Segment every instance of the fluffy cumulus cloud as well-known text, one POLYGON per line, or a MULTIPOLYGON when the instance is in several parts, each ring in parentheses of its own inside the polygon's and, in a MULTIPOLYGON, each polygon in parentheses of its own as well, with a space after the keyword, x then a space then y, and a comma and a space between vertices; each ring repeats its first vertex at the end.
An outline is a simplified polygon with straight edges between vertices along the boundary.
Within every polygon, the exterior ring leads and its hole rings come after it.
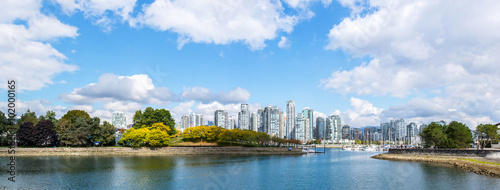
POLYGON ((285 32, 290 33, 295 25, 303 17, 300 15, 289 15, 285 14, 281 1, 256 0, 234 1, 227 0, 219 1, 215 1, 195 0, 191 1, 169 0, 157 0, 151 4, 143 6, 143 11, 137 18, 130 21, 130 24, 134 26, 140 25, 150 27, 162 31, 170 31, 178 34, 178 49, 189 42, 202 43, 227 44, 234 42, 242 42, 247 44, 253 50, 259 50, 266 46, 265 41, 273 39, 281 32, 285 32))
POLYGON ((182 94, 182 97, 186 99, 199 101, 203 103, 209 103, 214 101, 218 101, 222 103, 244 103, 250 98, 250 94, 248 90, 239 87, 233 90, 224 91, 220 91, 216 93, 208 88, 196 86, 198 87, 186 88, 182 94))
POLYGON ((65 64, 66 57, 52 46, 49 42, 55 40, 63 38, 73 38, 78 37, 77 28, 63 23, 54 17, 45 15, 40 12, 41 5, 41 1, 32 0, 24 1, 13 1, 10 0, 0 3, 0 71, 0 78, 5 79, 16 79, 20 84, 18 88, 22 90, 37 90, 54 83, 52 79, 56 74, 64 72, 73 72, 79 68, 74 65, 65 64), (23 21, 27 24, 19 24, 19 21, 23 21))
POLYGON ((333 27, 328 34, 329 42, 325 49, 344 51, 356 57, 369 56, 371 60, 352 69, 334 72, 329 78, 322 80, 322 87, 344 94, 371 95, 388 95, 400 98, 425 94, 430 91, 442 93, 429 95, 409 101, 405 104, 391 107, 385 110, 387 117, 391 114, 424 119, 437 118, 455 118, 460 121, 468 120, 469 124, 495 120, 500 120, 500 114, 494 109, 500 107, 500 99, 493 94, 500 94, 500 77, 494 72, 500 69, 500 65, 495 62, 500 59, 500 33, 496 32, 500 30, 499 14, 500 2, 494 1, 469 2, 433 1, 369 1, 341 0, 341 4, 352 9, 354 14, 333 27), (424 98, 428 96, 436 98, 424 98))
MULTIPOLYGON (((44 115, 45 115, 47 111, 53 111, 56 113, 56 117, 61 117, 67 112, 68 108, 67 107, 51 104, 53 103, 49 101, 44 99, 39 99, 28 101, 24 101, 21 99, 17 99, 16 102, 16 114, 18 114, 18 118, 23 114, 24 114, 29 108, 31 112, 35 112, 37 116, 44 115)), ((8 111, 8 106, 7 108, 8 102, 0 102, 0 111, 7 115, 8 111)))
POLYGON ((67 102, 78 104, 91 104, 97 102, 122 101, 160 104, 167 104, 177 98, 175 94, 166 88, 162 87, 155 87, 151 79, 148 75, 142 74, 127 76, 120 76, 113 74, 102 74, 99 78, 97 83, 91 83, 81 88, 76 88, 71 92, 67 94, 61 94, 60 98, 67 102))

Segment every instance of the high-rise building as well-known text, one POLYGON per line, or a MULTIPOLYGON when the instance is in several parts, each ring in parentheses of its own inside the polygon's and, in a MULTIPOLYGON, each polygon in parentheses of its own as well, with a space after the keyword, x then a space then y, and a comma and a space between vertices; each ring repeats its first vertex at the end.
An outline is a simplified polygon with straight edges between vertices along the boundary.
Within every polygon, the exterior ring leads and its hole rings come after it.
POLYGON ((391 141, 390 136, 391 129, 390 131, 391 125, 388 123, 382 123, 380 124, 380 128, 382 131, 382 141, 391 141))
POLYGON ((216 126, 221 127, 227 129, 229 129, 228 117, 228 113, 224 110, 217 110, 214 112, 214 116, 215 124, 216 126))
POLYGON ((363 137, 362 136, 361 132, 359 128, 353 128, 351 131, 352 135, 351 140, 359 140, 363 137))
POLYGON ((233 116, 228 116, 227 122, 228 120, 228 125, 226 129, 235 129, 236 127, 236 121, 231 117, 233 116))
POLYGON ((316 131, 317 137, 315 138, 320 139, 324 139, 325 137, 325 119, 321 117, 318 117, 316 120, 316 131))
POLYGON ((334 142, 339 142, 342 138, 342 124, 340 116, 336 115, 332 115, 327 118, 326 126, 327 136, 327 140, 331 140, 334 142))
POLYGON ((265 114, 265 113, 264 109, 258 109, 257 115, 258 119, 257 122, 258 120, 258 132, 264 132, 265 114))
POLYGON ((181 129, 183 129, 183 130, 190 127, 190 117, 186 115, 182 115, 181 118, 181 129))
POLYGON ((214 124, 214 122, 209 120, 208 122, 207 120, 207 126, 213 126, 214 124))
POLYGON ((342 128, 342 137, 343 141, 345 139, 350 140, 350 126, 348 125, 344 125, 342 128))
POLYGON ((285 126, 284 126, 286 122, 285 123, 284 114, 282 111, 279 111, 279 130, 278 134, 279 133, 278 137, 280 138, 284 138, 285 133, 284 130, 285 126))
POLYGON ((295 139, 294 135, 294 131, 296 118, 296 113, 295 104, 293 100, 289 100, 288 102, 287 100, 286 113, 286 119, 287 117, 286 126, 286 133, 285 135, 287 139, 295 139))
POLYGON ((267 129, 270 131, 266 132, 271 136, 279 136, 280 118, 280 111, 277 106, 274 106, 269 109, 266 109, 264 110, 271 113, 265 115, 268 115, 267 126, 268 124, 267 129))
POLYGON ((306 142, 305 131, 307 124, 307 118, 303 117, 303 116, 300 112, 296 118, 295 125, 294 130, 295 128, 294 135, 294 139, 299 140, 305 142, 306 142))
POLYGON ((407 129, 406 134, 407 134, 406 139, 411 145, 412 143, 412 138, 413 140, 415 136, 416 138, 419 132, 417 124, 414 122, 409 123, 406 127, 406 131, 407 129))
POLYGON ((126 121, 126 117, 124 113, 119 111, 115 111, 112 115, 112 124, 115 128, 119 128, 123 129, 127 128, 126 121))
POLYGON ((238 128, 239 128, 243 130, 249 130, 250 128, 250 116, 249 105, 247 104, 241 104, 241 110, 238 114, 238 128))
POLYGON ((302 113, 303 117, 307 118, 308 119, 308 123, 307 124, 305 133, 307 141, 308 140, 312 140, 313 138, 313 110, 307 107, 303 109, 302 113))
POLYGON ((200 126, 204 125, 205 121, 204 120, 204 116, 201 114, 197 114, 193 112, 189 117, 190 125, 192 127, 196 126, 200 126))
POLYGON ((395 138, 393 139, 396 141, 404 141, 406 136, 406 125, 403 119, 394 119, 390 121, 391 128, 394 129, 395 133, 394 134, 395 138))
POLYGON ((250 119, 251 130, 256 131, 258 131, 259 122, 259 118, 257 114, 255 112, 251 114, 251 121, 250 119))

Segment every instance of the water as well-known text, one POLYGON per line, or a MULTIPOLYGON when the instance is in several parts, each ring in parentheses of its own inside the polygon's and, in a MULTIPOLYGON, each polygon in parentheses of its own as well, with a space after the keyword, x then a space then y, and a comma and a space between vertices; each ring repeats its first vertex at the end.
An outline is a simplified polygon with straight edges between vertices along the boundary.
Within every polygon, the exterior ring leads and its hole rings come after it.
MULTIPOLYGON (((0 188, 43 189, 271 189, 275 190, 288 189, 498 189, 500 185, 500 179, 475 174, 450 167, 419 163, 378 160, 369 158, 378 152, 358 152, 342 151, 338 149, 327 149, 327 154, 313 154, 298 156, 174 156, 162 157, 158 156, 144 157, 17 157, 17 174, 15 183, 8 181, 6 172, 2 172, 0 180, 0 188)), ((2 157, 0 161, 5 169, 8 158, 2 157)))

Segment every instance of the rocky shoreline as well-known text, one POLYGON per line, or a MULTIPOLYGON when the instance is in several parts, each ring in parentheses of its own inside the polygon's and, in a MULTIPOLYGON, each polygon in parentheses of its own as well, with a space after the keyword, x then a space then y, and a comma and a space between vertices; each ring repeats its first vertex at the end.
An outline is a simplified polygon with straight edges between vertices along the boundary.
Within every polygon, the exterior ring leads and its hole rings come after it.
POLYGON ((290 151, 286 148, 270 147, 166 147, 153 149, 149 148, 110 147, 89 147, 85 148, 15 148, 15 154, 8 154, 8 148, 0 148, 0 157, 8 157, 13 156, 18 157, 51 156, 154 156, 177 155, 299 155, 303 154, 302 149, 295 148, 290 151))
POLYGON ((383 154, 376 155, 371 158, 377 159, 397 161, 406 161, 417 162, 432 163, 449 165, 457 168, 476 173, 477 174, 500 178, 500 160, 489 160, 482 157, 474 157, 452 156, 446 156, 426 155, 404 154, 391 154, 385 153, 383 154))

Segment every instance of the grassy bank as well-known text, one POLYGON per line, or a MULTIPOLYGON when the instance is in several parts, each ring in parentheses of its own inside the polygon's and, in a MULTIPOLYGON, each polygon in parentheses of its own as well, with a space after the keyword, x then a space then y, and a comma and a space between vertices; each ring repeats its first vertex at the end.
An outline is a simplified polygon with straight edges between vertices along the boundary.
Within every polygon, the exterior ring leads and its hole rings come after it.
POLYGON ((500 160, 489 160, 482 157, 474 157, 452 156, 446 156, 426 155, 404 154, 389 154, 386 153, 382 154, 376 155, 371 158, 386 160, 399 161, 408 161, 417 162, 432 163, 449 165, 461 169, 479 174, 493 177, 500 178, 500 160))

